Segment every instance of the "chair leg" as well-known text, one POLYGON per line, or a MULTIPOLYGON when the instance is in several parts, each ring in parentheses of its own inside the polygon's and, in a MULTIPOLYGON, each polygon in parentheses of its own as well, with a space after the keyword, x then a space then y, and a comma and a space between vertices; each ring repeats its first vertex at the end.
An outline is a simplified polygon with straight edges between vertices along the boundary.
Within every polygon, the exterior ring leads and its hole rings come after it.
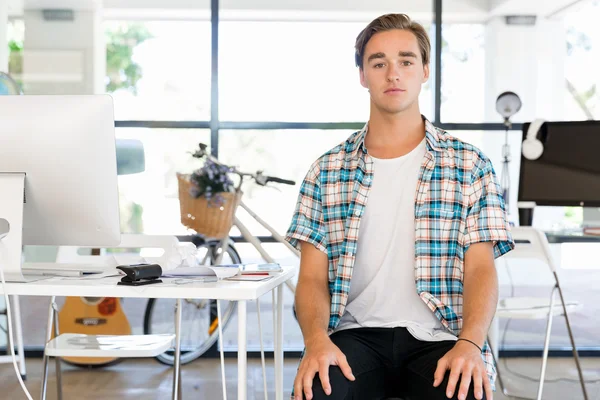
POLYGON ((499 362, 496 358, 492 344, 491 345, 492 341, 490 339, 489 334, 487 338, 489 348, 493 358, 494 364, 496 365, 497 377, 501 390, 504 395, 508 397, 509 396, 507 392, 506 388, 502 380, 499 366, 499 362))
POLYGON ((554 309, 555 301, 556 285, 552 290, 550 305, 549 309, 547 325, 543 351, 542 364, 541 368, 540 379, 537 396, 537 400, 541 400, 542 396, 544 383, 547 364, 548 355, 550 338, 551 332, 554 309))
POLYGON ((178 377, 178 400, 182 400, 183 399, 182 390, 182 376, 181 367, 179 368, 178 377))
POLYGON ((508 390, 504 384, 501 377, 500 366, 499 361, 496 357, 491 342, 488 335, 488 345, 492 354, 493 359, 496 366, 498 383, 500 387, 501 391, 505 397, 512 399, 535 400, 531 397, 516 396, 508 392, 508 390))
POLYGON ((43 374, 42 378, 41 397, 40 395, 41 400, 46 400, 47 389, 47 385, 49 369, 49 357, 45 354, 44 353, 43 360, 43 374))
POLYGON ((557 284, 556 283, 556 287, 559 293, 563 309, 565 320, 569 335, 572 347, 573 355, 576 365, 584 397, 584 400, 588 400, 588 397, 586 389, 585 382, 577 350, 575 343, 573 334, 567 312, 566 305, 563 295, 562 290, 558 282, 558 277, 555 271, 554 273, 557 284))

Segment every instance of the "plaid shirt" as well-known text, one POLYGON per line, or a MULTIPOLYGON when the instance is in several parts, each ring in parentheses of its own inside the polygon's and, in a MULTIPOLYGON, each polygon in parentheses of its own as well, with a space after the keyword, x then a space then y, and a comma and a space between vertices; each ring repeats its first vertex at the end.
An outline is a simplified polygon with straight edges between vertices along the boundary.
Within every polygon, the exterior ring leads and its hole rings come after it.
MULTIPOLYGON (((511 250, 514 246, 506 216, 504 202, 491 161, 478 149, 449 135, 425 119, 427 150, 421 166, 415 197, 415 282, 418 295, 447 329, 457 336, 461 332, 463 321, 463 280, 465 252, 471 244, 484 241, 493 241, 494 256, 498 257, 511 250)), ((332 333, 339 323, 347 304, 356 252, 360 221, 364 212, 373 178, 373 161, 364 144, 368 123, 362 130, 354 133, 344 142, 323 155, 312 165, 301 186, 297 205, 285 239, 299 249, 299 240, 311 243, 328 255, 328 273, 331 301, 328 331, 332 333)), ((491 383, 494 388, 496 371, 487 341, 482 356, 491 383)))

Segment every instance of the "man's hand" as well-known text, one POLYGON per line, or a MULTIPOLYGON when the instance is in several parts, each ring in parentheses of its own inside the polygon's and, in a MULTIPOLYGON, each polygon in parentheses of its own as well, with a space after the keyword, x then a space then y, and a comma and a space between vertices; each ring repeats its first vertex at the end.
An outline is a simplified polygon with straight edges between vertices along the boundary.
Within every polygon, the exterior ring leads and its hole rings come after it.
POLYGON ((447 370, 451 370, 446 393, 447 397, 451 399, 454 394, 459 377, 461 382, 457 399, 462 400, 466 399, 467 393, 472 379, 474 387, 474 394, 476 399, 482 399, 484 389, 485 391, 487 400, 492 400, 492 392, 491 387, 480 352, 473 344, 463 341, 458 341, 453 348, 442 357, 438 362, 434 377, 434 387, 438 387, 443 380, 447 370))
POLYGON ((331 388, 329 380, 329 367, 332 365, 338 366, 346 378, 353 381, 355 380, 350 367, 345 356, 341 351, 328 337, 324 337, 311 342, 307 342, 305 355, 302 360, 294 382, 295 400, 301 400, 303 391, 307 400, 312 400, 312 386, 315 375, 318 371, 321 383, 324 390, 327 395, 331 395, 331 388))

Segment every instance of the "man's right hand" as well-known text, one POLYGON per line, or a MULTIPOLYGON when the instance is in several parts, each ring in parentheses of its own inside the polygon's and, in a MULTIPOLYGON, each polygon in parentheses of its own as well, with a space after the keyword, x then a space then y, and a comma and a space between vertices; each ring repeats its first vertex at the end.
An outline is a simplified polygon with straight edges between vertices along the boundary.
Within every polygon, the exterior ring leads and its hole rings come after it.
POLYGON ((295 400, 302 400, 302 394, 303 392, 307 400, 311 400, 313 396, 312 389, 313 381, 316 373, 318 372, 322 387, 327 395, 331 395, 331 388, 329 380, 329 366, 338 366, 346 378, 352 381, 355 380, 345 355, 341 351, 328 337, 324 337, 306 343, 306 351, 298 370, 294 383, 295 400))

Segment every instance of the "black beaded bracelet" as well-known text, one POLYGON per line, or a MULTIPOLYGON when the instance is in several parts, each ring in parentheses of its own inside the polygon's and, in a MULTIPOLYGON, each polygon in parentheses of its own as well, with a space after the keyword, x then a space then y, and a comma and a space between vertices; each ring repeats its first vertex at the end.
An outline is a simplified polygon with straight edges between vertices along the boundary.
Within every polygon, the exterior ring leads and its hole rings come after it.
POLYGON ((477 347, 480 351, 482 353, 483 351, 481 347, 474 342, 468 339, 462 338, 458 338, 457 342, 458 341, 462 341, 460 340, 466 341, 472 344, 477 347))

